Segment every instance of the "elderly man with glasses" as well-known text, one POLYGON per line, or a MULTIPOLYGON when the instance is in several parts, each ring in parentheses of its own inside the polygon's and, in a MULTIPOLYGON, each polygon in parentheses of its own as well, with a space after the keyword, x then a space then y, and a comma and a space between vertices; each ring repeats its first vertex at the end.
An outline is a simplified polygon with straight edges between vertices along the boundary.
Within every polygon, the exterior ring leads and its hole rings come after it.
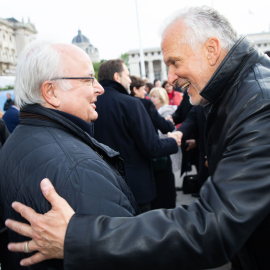
MULTIPOLYGON (((95 104, 99 95, 103 94, 103 88, 94 78, 94 70, 90 59, 84 51, 73 45, 59 44, 52 44, 36 41, 27 46, 22 53, 18 61, 15 88, 15 97, 17 104, 21 107, 20 116, 20 124, 1 150, 0 159, 1 168, 0 183, 1 216, 2 228, 6 217, 22 221, 24 220, 11 208, 11 204, 14 200, 19 201, 31 207, 41 214, 45 213, 52 208, 40 192, 40 181, 45 177, 50 178, 60 195, 61 194, 77 213, 83 214, 130 217, 139 213, 136 203, 127 185, 123 162, 118 153, 93 139, 93 122, 98 117, 95 104)), ((2 252, 2 269, 11 269, 14 262, 14 269, 20 269, 20 260, 25 258, 25 254, 19 254, 2 252)), ((31 269, 63 269, 63 261, 55 261, 44 262, 32 267, 31 269)), ((8 236, 10 241, 22 241, 27 239, 9 231, 8 236)), ((7 245, 1 241, 7 252, 7 245)), ((30 250, 27 245, 24 250, 30 250)))

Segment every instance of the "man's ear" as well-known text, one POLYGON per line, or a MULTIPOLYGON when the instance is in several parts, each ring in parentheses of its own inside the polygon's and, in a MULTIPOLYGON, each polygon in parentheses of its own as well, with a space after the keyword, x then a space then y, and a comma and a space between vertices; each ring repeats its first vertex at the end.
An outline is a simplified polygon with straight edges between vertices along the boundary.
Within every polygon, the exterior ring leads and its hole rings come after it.
POLYGON ((204 45, 205 54, 208 62, 210 66, 212 66, 216 65, 221 54, 221 48, 219 39, 215 37, 212 37, 208 39, 204 45))
POLYGON ((120 78, 120 74, 116 72, 115 72, 113 76, 114 81, 116 81, 120 83, 121 82, 120 78))
POLYGON ((53 83, 50 81, 46 81, 42 83, 41 89, 42 95, 44 99, 46 102, 47 103, 55 108, 59 107, 60 106, 60 102, 58 94, 58 89, 55 83, 53 83))

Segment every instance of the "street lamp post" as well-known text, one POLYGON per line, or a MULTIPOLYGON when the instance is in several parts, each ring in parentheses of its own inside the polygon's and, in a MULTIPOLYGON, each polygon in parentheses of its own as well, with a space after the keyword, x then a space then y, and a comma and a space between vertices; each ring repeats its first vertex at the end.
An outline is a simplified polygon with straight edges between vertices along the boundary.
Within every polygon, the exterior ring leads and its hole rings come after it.
POLYGON ((139 42, 140 48, 140 55, 141 71, 141 75, 142 79, 145 79, 146 77, 145 69, 144 56, 143 50, 141 42, 141 40, 140 26, 138 10, 137 0, 135 0, 136 8, 137 19, 138 29, 139 42))

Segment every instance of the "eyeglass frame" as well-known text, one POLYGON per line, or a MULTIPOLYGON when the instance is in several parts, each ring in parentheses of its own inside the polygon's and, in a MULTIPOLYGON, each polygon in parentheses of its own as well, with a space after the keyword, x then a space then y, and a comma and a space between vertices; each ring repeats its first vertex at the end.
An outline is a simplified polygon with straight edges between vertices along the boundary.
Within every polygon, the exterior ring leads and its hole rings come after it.
POLYGON ((56 77, 49 80, 53 81, 51 80, 56 80, 69 79, 67 80, 72 79, 80 79, 84 80, 88 79, 92 79, 92 86, 94 84, 95 78, 96 77, 56 77))

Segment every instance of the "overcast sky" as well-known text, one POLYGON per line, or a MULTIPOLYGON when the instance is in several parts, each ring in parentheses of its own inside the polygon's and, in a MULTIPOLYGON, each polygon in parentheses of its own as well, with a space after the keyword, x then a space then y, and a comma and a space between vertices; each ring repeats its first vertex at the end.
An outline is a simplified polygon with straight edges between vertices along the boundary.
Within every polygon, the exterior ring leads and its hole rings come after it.
MULTIPOLYGON (((6 18, 13 17, 20 21, 24 18, 25 23, 30 18, 31 22, 35 24, 37 30, 42 37, 59 40, 63 42, 71 43, 73 37, 77 35, 78 29, 81 29, 83 35, 89 38, 91 43, 98 48, 101 59, 110 59, 119 57, 121 54, 133 49, 139 48, 135 0, 48 0, 44 1, 22 0, 10 0, 6 1, 2 0, 0 8, 0 18, 6 18)), ((159 29, 161 24, 171 13, 185 6, 203 5, 214 6, 217 10, 228 18, 239 34, 255 33, 264 31, 269 33, 270 17, 270 0, 191 0, 187 1, 173 0, 137 0, 141 28, 142 44, 144 48, 158 47, 160 44, 159 29)))

